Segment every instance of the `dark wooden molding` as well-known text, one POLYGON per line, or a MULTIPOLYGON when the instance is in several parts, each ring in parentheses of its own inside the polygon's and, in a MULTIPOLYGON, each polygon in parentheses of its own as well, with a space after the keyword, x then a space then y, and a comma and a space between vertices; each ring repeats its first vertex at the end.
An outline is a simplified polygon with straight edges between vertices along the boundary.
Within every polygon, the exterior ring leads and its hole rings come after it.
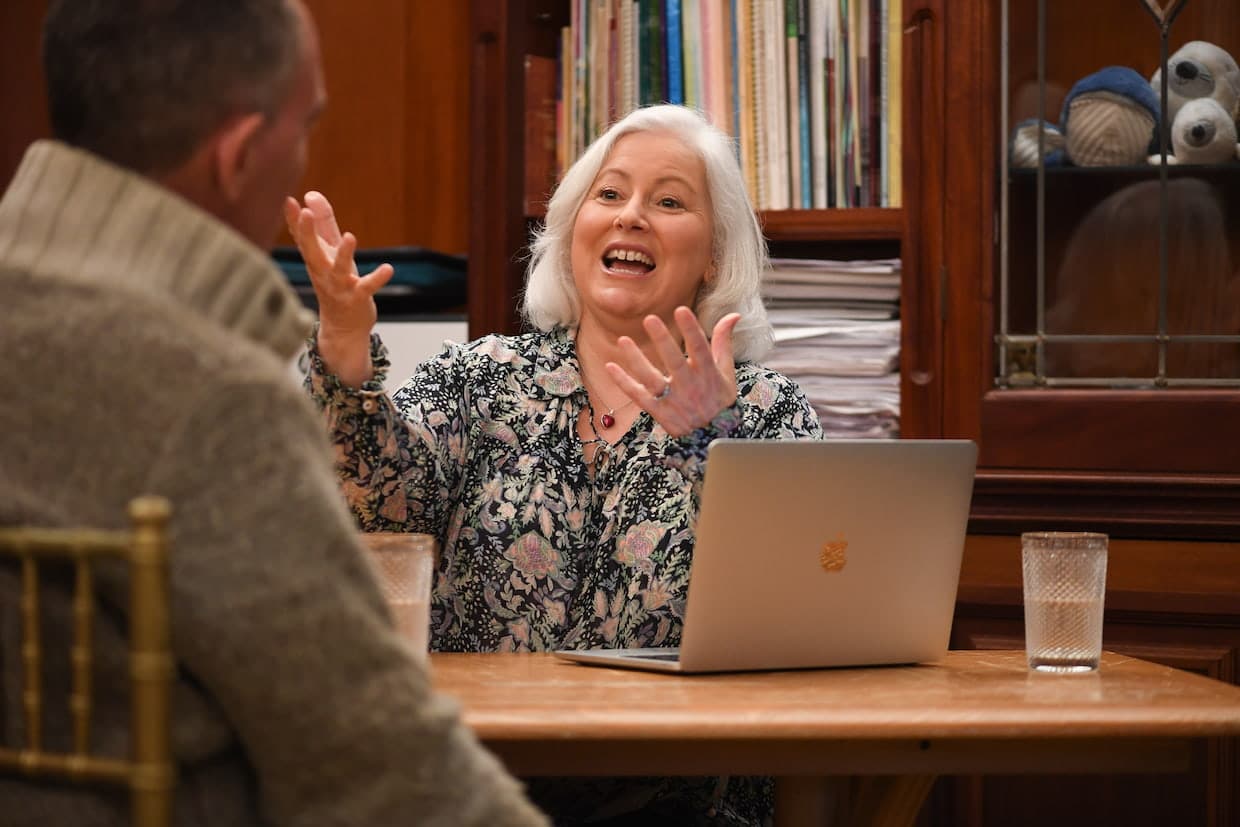
POLYGON ((1018 533, 1025 530, 1084 529, 1103 531, 1117 537, 1142 537, 1171 539, 1240 540, 1240 475, 1168 474, 1149 474, 981 469, 975 480, 970 526, 971 533, 1018 533))
POLYGON ((850 209, 763 211, 758 215, 765 234, 770 238, 785 241, 900 241, 904 230, 903 210, 896 208, 848 208, 850 209))
POLYGON ((1227 475, 1240 473, 1240 390, 1169 390, 1031 389, 990 391, 982 398, 980 466, 1005 468, 1121 470, 1128 472, 1174 472, 1227 475))
MULTIPOLYGON (((1113 537, 1109 545, 1106 604, 1108 621, 1148 624, 1147 633, 1152 637, 1159 635, 1158 624, 1240 628, 1240 543, 1233 542, 1136 540, 1113 537)), ((1022 610, 1021 548, 1019 535, 968 535, 961 568, 957 603, 972 613, 993 618, 1020 619, 1022 610)))
POLYGON ((521 211, 524 180, 524 59, 527 37, 527 10, 521 2, 502 0, 474 0, 472 7, 471 117, 473 138, 470 190, 470 251, 468 265, 468 310, 470 339, 492 332, 516 333, 519 326, 517 314, 524 273, 518 254, 526 245, 526 225, 521 211))

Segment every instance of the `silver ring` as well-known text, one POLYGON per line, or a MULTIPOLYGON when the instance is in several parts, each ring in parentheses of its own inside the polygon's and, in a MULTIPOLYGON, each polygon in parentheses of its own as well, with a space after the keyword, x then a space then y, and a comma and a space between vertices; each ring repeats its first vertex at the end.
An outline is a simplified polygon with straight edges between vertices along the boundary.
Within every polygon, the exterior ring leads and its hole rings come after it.
POLYGON ((671 385, 670 380, 666 380, 665 385, 661 392, 653 398, 657 401, 663 401, 670 395, 671 389, 671 385))

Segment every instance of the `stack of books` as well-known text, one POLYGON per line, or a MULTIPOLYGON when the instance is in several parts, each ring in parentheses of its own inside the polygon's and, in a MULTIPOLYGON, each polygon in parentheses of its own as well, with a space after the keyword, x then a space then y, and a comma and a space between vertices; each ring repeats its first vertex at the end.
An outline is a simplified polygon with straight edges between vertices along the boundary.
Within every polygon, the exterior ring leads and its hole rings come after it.
POLYGON ((799 259, 775 259, 764 283, 764 298, 775 334, 776 347, 763 363, 797 381, 819 415, 828 438, 896 438, 899 434, 899 362, 900 324, 898 317, 900 263, 898 259, 847 261, 799 259))

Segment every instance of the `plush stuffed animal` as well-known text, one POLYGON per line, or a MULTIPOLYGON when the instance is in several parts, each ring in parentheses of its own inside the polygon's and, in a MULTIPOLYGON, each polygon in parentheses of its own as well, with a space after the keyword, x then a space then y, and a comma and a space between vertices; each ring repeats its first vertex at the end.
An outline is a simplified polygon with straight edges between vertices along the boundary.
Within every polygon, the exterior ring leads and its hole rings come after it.
MULTIPOLYGON (((1168 60, 1168 97, 1165 124, 1174 124, 1180 108, 1188 101, 1201 98, 1211 98, 1218 102, 1233 121, 1240 119, 1240 67, 1232 56, 1221 47, 1205 41, 1190 41, 1176 51, 1168 60)), ((1150 85, 1156 96, 1161 96, 1161 66, 1150 79, 1150 85)))
MULTIPOLYGON (((1015 168, 1032 168, 1038 166, 1039 154, 1039 120, 1035 118, 1021 121, 1014 129, 1009 149, 1010 165, 1015 168)), ((1064 161, 1065 138, 1056 125, 1042 121, 1042 147, 1045 166, 1061 166, 1064 161)))
POLYGON ((1086 167, 1131 165, 1145 162, 1159 121, 1159 102, 1146 79, 1130 67, 1110 66, 1079 80, 1068 93, 1062 110, 1060 128, 1066 137, 1066 154, 1073 164, 1086 167))
MULTIPOLYGON (((1240 158, 1240 145, 1237 141, 1236 123, 1219 102, 1209 97, 1199 97, 1182 104, 1172 125, 1170 137, 1174 155, 1167 155, 1167 163, 1194 164, 1217 164, 1240 158)), ((1161 155, 1150 155, 1149 162, 1157 165, 1161 160, 1161 155)))

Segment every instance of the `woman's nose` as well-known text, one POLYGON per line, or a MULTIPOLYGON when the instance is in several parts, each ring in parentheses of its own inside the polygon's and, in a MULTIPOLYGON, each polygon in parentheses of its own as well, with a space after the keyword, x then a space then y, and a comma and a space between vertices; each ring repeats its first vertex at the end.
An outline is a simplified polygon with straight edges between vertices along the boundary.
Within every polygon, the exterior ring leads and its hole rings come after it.
POLYGON ((616 225, 621 228, 634 229, 646 228, 646 219, 644 206, 640 199, 630 197, 616 215, 616 225))

